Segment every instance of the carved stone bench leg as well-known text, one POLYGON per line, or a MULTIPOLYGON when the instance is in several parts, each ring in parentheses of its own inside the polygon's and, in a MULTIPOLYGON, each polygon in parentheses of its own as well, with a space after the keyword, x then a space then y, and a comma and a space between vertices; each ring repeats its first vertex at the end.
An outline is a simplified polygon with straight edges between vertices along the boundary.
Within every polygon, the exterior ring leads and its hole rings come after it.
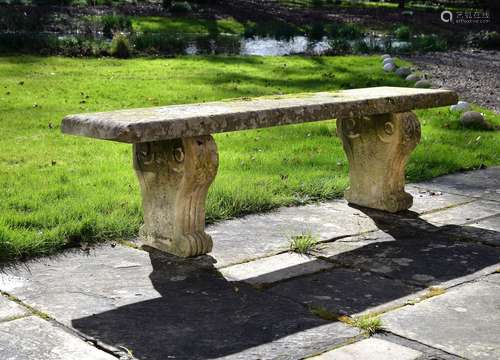
POLYGON ((343 142, 343 146, 349 160, 350 186, 345 195, 346 200, 351 203, 366 207, 395 212, 411 208, 413 201, 412 196, 404 191, 405 179, 405 164, 411 152, 420 141, 420 125, 416 116, 410 112, 404 113, 386 114, 356 119, 342 119, 337 121, 337 131, 343 142))
POLYGON ((144 223, 140 233, 142 240, 145 244, 169 253, 184 257, 195 256, 208 253, 212 248, 212 239, 205 231, 205 200, 210 185, 216 176, 218 165, 218 159, 217 148, 212 136, 201 136, 196 137, 145 143, 134 144, 134 167, 138 176, 142 194, 144 213, 144 223))

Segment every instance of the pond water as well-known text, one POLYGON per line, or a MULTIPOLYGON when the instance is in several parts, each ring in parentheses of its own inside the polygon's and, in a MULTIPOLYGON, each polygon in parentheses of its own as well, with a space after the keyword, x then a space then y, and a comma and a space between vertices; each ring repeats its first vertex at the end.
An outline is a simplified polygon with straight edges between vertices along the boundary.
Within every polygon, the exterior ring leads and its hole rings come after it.
MULTIPOLYGON (((224 47, 225 41, 215 40, 211 47, 213 53, 227 52, 242 55, 269 56, 279 56, 299 54, 314 55, 319 55, 331 53, 333 51, 338 50, 339 40, 324 37, 320 40, 313 40, 305 36, 295 36, 288 39, 278 39, 270 37, 258 37, 238 39, 239 45, 234 44, 230 47, 224 47)), ((401 41, 379 37, 366 37, 359 40, 341 40, 339 45, 343 45, 346 52, 353 52, 357 44, 364 43, 367 49, 380 49, 381 51, 387 47, 399 49, 409 48, 412 43, 401 41), (344 47, 348 45, 351 51, 344 47)), ((199 48, 195 42, 191 42, 186 49, 186 53, 191 55, 206 53, 207 47, 199 48)))
MULTIPOLYGON (((316 41, 306 36, 294 36, 282 39, 273 37, 257 37, 247 38, 231 35, 220 34, 216 36, 192 34, 133 33, 128 35, 131 43, 139 54, 179 55, 186 54, 190 55, 219 54, 267 56, 279 56, 299 54, 310 55, 361 53, 384 51, 391 49, 398 49, 403 51, 411 47, 411 43, 399 41, 383 36, 371 35, 357 40, 335 39, 324 37, 316 41)), ((98 42, 109 46, 111 39, 105 37, 102 33, 84 34, 76 32, 72 34, 46 33, 0 33, 0 43, 10 44, 14 47, 26 49, 43 49, 45 45, 55 49, 81 46, 87 42, 98 42)))

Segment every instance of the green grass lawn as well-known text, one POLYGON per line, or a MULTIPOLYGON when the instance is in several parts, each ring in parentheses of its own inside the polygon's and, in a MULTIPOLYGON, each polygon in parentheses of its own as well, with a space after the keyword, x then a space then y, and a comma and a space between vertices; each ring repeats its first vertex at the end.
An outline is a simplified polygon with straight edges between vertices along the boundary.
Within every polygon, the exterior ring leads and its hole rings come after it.
POLYGON ((228 34, 242 36, 275 36, 279 37, 285 35, 291 36, 304 34, 309 30, 309 26, 300 26, 280 21, 264 21, 260 22, 246 21, 239 21, 231 17, 219 19, 210 19, 179 17, 165 17, 142 16, 138 17, 131 17, 132 29, 137 32, 161 33, 166 34, 190 34, 203 35, 228 34))
POLYGON ((223 33, 240 35, 244 33, 245 25, 232 18, 216 19, 204 19, 167 17, 142 16, 140 17, 133 17, 131 18, 133 30, 143 32, 166 33, 183 33, 200 34, 223 33))
MULTIPOLYGON (((340 4, 336 4, 335 1, 331 1, 323 0, 321 7, 350 7, 352 8, 359 7, 394 8, 398 7, 397 3, 380 2, 368 1, 363 1, 356 3, 352 3, 348 1, 345 1, 340 4)), ((309 8, 317 6, 318 2, 313 0, 279 0, 279 2, 286 6, 290 7, 309 8)))
MULTIPOLYGON (((135 59, 129 60, 26 57, 0 57, 0 109, 0 259, 4 261, 49 253, 80 243, 135 236, 142 220, 138 183, 132 170, 130 145, 60 134, 59 122, 65 114, 127 108, 198 102, 228 98, 385 85, 408 85, 394 75, 383 74, 378 57, 352 57, 187 57, 172 59, 135 59)), ((219 174, 208 196, 207 218, 210 222, 287 205, 339 197, 348 184, 348 165, 335 131, 335 121, 323 122, 215 135, 221 156, 219 174)), ((457 123, 457 116, 442 108, 417 112, 423 124, 423 141, 413 154, 407 167, 408 181, 416 181, 459 170, 476 168, 482 165, 500 164, 500 134, 465 130, 457 123)), ((500 123, 500 116, 490 115, 490 119, 500 123)))
MULTIPOLYGON (((333 8, 337 7, 350 8, 375 8, 398 9, 399 5, 397 2, 367 1, 352 2, 347 0, 343 0, 341 4, 336 4, 334 0, 322 0, 322 4, 319 8, 333 8)), ((461 11, 471 11, 476 10, 472 7, 463 7, 455 6, 451 1, 447 4, 440 6, 426 3, 425 1, 407 1, 405 5, 405 10, 438 11, 442 9, 461 11)), ((318 2, 314 0, 279 0, 279 2, 286 6, 293 8, 295 7, 300 8, 312 8, 317 7, 318 2)))

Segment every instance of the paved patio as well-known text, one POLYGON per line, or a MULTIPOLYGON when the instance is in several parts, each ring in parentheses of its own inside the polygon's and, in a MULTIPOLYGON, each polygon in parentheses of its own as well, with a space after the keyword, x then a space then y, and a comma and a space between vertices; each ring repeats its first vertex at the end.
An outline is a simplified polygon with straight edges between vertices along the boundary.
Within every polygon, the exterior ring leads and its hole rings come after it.
POLYGON ((500 359, 500 178, 500 167, 442 177, 406 187, 416 197, 412 210, 396 215, 350 206, 343 200, 280 210, 229 221, 209 227, 215 246, 210 255, 194 259, 180 259, 152 250, 140 250, 133 244, 107 244, 88 250, 77 250, 4 268, 0 276, 0 358, 12 360, 53 359, 214 359, 354 359, 387 360, 440 359, 500 359), (327 320, 312 308, 337 317, 374 313, 381 314, 383 330, 369 338, 361 330, 342 321, 327 320), (313 256, 303 256, 288 252, 290 236, 311 231, 324 243, 313 256))

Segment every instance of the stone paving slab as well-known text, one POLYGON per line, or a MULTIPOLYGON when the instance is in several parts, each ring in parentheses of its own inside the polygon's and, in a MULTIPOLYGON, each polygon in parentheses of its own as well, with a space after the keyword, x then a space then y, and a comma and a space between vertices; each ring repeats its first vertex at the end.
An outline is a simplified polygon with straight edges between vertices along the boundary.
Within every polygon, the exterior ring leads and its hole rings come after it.
POLYGON ((470 197, 474 197, 496 201, 500 201, 500 166, 480 170, 454 174, 440 177, 439 177, 426 182, 419 183, 417 186, 425 189, 463 195, 470 197))
POLYGON ((235 265, 221 269, 222 274, 228 281, 242 281, 254 285, 262 285, 275 283, 287 279, 314 273, 334 267, 334 264, 311 256, 288 252, 281 254, 235 265))
POLYGON ((449 290, 444 294, 419 303, 413 306, 408 306, 385 314, 382 318, 384 326, 393 333, 471 360, 476 359, 500 359, 500 304, 498 300, 500 296, 500 285, 484 280, 473 282, 449 290))
POLYGON ((290 347, 300 343, 307 344, 302 351, 321 351, 346 342, 359 335, 359 331, 341 323, 331 323, 314 315, 306 308, 288 299, 261 292, 245 284, 227 282, 212 265, 214 260, 209 257, 194 259, 181 259, 163 254, 152 249, 150 253, 118 245, 114 247, 104 246, 97 248, 89 254, 78 252, 68 253, 56 258, 48 258, 30 262, 21 268, 6 270, 0 276, 0 289, 6 289, 27 304, 90 337, 115 347, 122 346, 130 350, 140 359, 165 359, 171 356, 182 359, 215 358, 246 352, 255 357, 264 357, 271 348, 274 355, 294 359, 307 355, 299 350, 290 355, 290 347))
MULTIPOLYGON (((482 244, 495 245, 500 231, 499 201, 467 198, 463 193, 440 190, 421 190, 420 184, 407 186, 415 196, 414 208, 399 215, 352 207, 342 200, 293 208, 284 208, 268 214, 250 216, 213 225, 209 229, 216 245, 211 255, 192 259, 180 259, 151 249, 147 252, 122 246, 104 245, 90 251, 75 251, 22 264, 0 271, 0 289, 89 337, 114 347, 122 346, 131 350, 138 359, 184 359, 211 358, 244 359, 299 359, 333 349, 360 339, 360 331, 339 322, 329 322, 311 314, 311 307, 322 307, 333 313, 356 314, 380 310, 389 311, 385 316, 410 310, 444 297, 453 300, 450 295, 473 284, 460 285, 435 298, 394 310, 426 292, 426 287, 432 285, 447 288, 475 280, 484 287, 476 289, 483 298, 478 300, 472 291, 457 297, 472 306, 468 316, 480 306, 496 317, 500 312, 488 300, 496 297, 500 281, 500 249, 482 244), (290 236, 310 232, 325 242, 314 257, 302 258, 295 254, 276 254, 288 250, 290 236), (258 290, 244 282, 270 285, 264 290, 258 290)), ((410 344, 396 343, 421 351, 428 360, 433 348, 438 359, 457 359, 465 346, 456 339, 467 339, 457 323, 450 333, 451 345, 446 340, 425 343, 425 325, 419 323, 412 328, 412 316, 396 318, 393 322, 416 336, 407 338, 410 344), (448 357, 442 354, 452 348, 458 350, 448 357), (420 341, 426 344, 424 350, 413 346, 420 341)), ((485 352, 483 345, 490 346, 492 337, 500 338, 496 327, 477 327, 474 323, 472 329, 481 348, 467 348, 463 350, 485 352)), ((468 182, 477 181, 472 193, 485 194, 481 181, 494 182, 492 169, 487 169, 489 176, 470 175, 468 182)), ((438 332, 452 310, 443 305, 443 321, 439 323, 440 309, 428 325, 438 332)), ((11 304, 0 296, 0 318, 11 319, 11 304)), ((23 312, 24 318, 0 323, 0 327, 32 317, 23 312)), ((480 321, 499 321, 480 312, 480 321)), ((0 346, 7 344, 0 335, 0 346)), ((500 167, 493 173, 500 175, 500 167)), ((396 335, 407 336, 395 330, 396 335)))
POLYGON ((377 311, 402 305, 406 302, 409 296, 415 297, 421 288, 409 285, 368 272, 361 272, 348 269, 340 268, 326 271, 309 276, 289 280, 276 285, 267 291, 291 299, 310 307, 320 307, 336 315, 354 315, 366 312, 377 311))
POLYGON ((471 227, 479 230, 468 229, 465 233, 465 235, 472 238, 486 243, 492 245, 500 247, 500 215, 492 217, 479 221, 470 224, 471 227))
MULTIPOLYGON (((72 319, 106 311, 128 304, 160 297, 160 293, 152 286, 149 276, 154 270, 147 252, 119 246, 113 247, 106 245, 95 248, 91 252, 77 251, 63 254, 53 258, 44 258, 26 263, 22 267, 6 269, 0 273, 0 290, 10 293, 29 305, 34 307, 57 319, 64 324, 70 326, 72 319)), ((180 267, 168 275, 167 279, 185 275, 188 271, 180 267)))
POLYGON ((314 204, 297 207, 281 208, 274 212, 261 215, 253 215, 209 226, 207 231, 214 239, 214 248, 211 254, 218 262, 214 265, 219 268, 275 254, 289 249, 291 236, 309 233, 316 235, 320 241, 356 234, 377 229, 375 223, 366 215, 357 209, 348 206, 347 202, 339 200, 318 204, 314 204))
MULTIPOLYGON (((219 268, 266 256, 270 256, 282 251, 286 251, 289 247, 291 236, 309 232, 317 236, 319 241, 324 241, 336 238, 350 236, 392 226, 391 220, 385 224, 375 223, 371 217, 359 209, 349 206, 345 200, 336 200, 328 202, 297 207, 281 208, 274 212, 260 215, 253 215, 209 226, 207 232, 214 238, 214 248, 211 254, 218 262, 214 265, 219 268)), ((468 203, 472 200, 462 196, 443 193, 436 194, 410 185, 406 190, 415 195, 414 204, 411 210, 417 213, 423 213, 468 203)))
POLYGON ((341 240, 326 244, 321 251, 321 257, 337 263, 360 269, 421 286, 436 286, 449 287, 494 272, 500 265, 500 249, 469 242, 458 242, 450 241, 447 236, 443 234, 406 227, 407 228, 395 228, 386 233, 381 231, 341 240))
POLYGON ((440 211, 435 212, 421 216, 422 219, 435 226, 450 225, 460 225, 473 223, 485 218, 491 217, 496 215, 500 215, 500 207, 497 202, 489 201, 476 201, 467 204, 440 211))
POLYGON ((0 294, 0 323, 6 321, 21 317, 27 316, 29 313, 26 309, 13 301, 10 300, 0 294))
POLYGON ((463 360, 465 358, 451 354, 439 349, 411 340, 394 334, 387 331, 382 332, 374 334, 372 338, 382 339, 417 351, 422 354, 417 360, 463 360))
POLYGON ((464 240, 471 240, 479 242, 498 247, 500 247, 500 215, 498 215, 471 223, 466 226, 461 226, 443 225, 438 231, 446 234, 451 237, 464 240))
POLYGON ((494 283, 498 285, 500 285, 500 266, 495 273, 484 278, 484 280, 490 282, 494 283))
POLYGON ((413 196, 413 205, 409 210, 418 214, 422 214, 438 210, 465 204, 475 200, 466 196, 447 193, 439 191, 434 191, 426 189, 410 184, 405 187, 405 191, 409 193, 413 196))
POLYGON ((312 354, 323 352, 335 347, 350 343, 362 337, 355 329, 347 327, 340 322, 330 323, 330 324, 308 329, 300 332, 277 339, 271 342, 266 343, 226 356, 216 358, 222 360, 247 360, 252 359, 267 360, 284 359, 282 360, 293 359, 302 359, 306 358, 312 354))
POLYGON ((470 226, 488 230, 491 230, 492 232, 496 232, 500 233, 500 215, 495 216, 491 217, 470 224, 470 226))
POLYGON ((7 360, 115 360, 117 358, 96 348, 73 335, 68 333, 47 321, 34 316, 30 316, 24 318, 6 322, 0 324, 0 354, 2 359, 7 360))
POLYGON ((375 338, 369 338, 325 353, 311 358, 311 360, 361 360, 365 359, 374 360, 418 360, 422 355, 422 353, 406 347, 383 340, 375 338))

